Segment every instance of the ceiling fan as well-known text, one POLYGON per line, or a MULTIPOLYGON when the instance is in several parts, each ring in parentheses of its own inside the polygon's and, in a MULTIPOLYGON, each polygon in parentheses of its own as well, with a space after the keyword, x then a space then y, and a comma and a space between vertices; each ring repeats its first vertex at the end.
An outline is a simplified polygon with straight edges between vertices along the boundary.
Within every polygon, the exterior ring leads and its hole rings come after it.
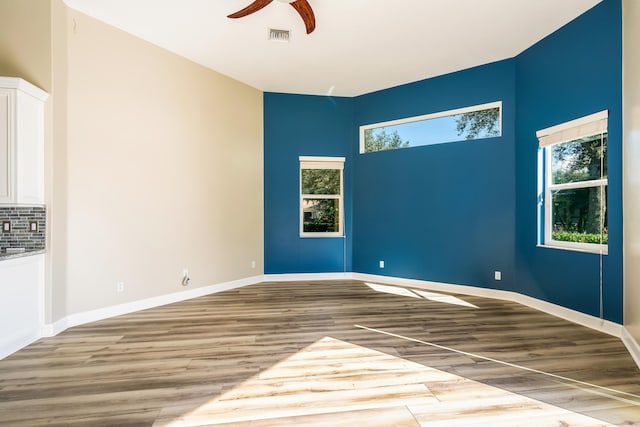
MULTIPOLYGON (((315 30, 315 15, 310 5, 307 0, 276 0, 283 3, 288 3, 296 10, 303 20, 305 25, 307 34, 309 34, 315 30)), ((227 16, 230 18, 239 18, 244 17, 260 10, 270 4, 274 0, 255 0, 250 5, 239 11, 227 16)))

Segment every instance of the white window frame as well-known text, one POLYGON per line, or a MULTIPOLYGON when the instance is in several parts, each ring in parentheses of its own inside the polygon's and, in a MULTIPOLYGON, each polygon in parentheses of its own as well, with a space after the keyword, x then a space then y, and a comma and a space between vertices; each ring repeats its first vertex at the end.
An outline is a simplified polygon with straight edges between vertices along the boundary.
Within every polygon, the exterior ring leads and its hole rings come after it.
MULTIPOLYGON (((359 130, 359 154, 369 154, 365 150, 365 131, 373 129, 386 127, 409 123, 434 119, 478 111, 499 108, 499 116, 498 120, 500 133, 497 137, 502 136, 502 101, 493 102, 444 111, 411 117, 388 121, 376 123, 360 126, 359 130)), ((446 141, 430 144, 429 145, 466 141, 467 139, 462 138, 454 141, 446 141)), ((406 148, 411 148, 424 145, 418 145, 406 148)), ((476 138, 480 140, 485 138, 476 138)))
POLYGON ((344 237, 344 169, 345 157, 340 157, 299 156, 300 165, 299 172, 299 192, 300 196, 299 205, 299 229, 301 238, 315 238, 344 237), (304 199, 335 199, 339 200, 339 207, 338 228, 338 232, 304 232, 304 199), (331 169, 340 171, 340 195, 306 194, 302 194, 302 169, 331 169))
POLYGON ((604 178, 578 182, 559 184, 552 184, 552 164, 553 160, 551 147, 557 144, 569 142, 579 139, 607 133, 608 109, 600 112, 538 131, 539 148, 541 152, 538 157, 539 165, 539 176, 544 178, 538 180, 539 192, 543 191, 542 201, 544 210, 544 227, 543 242, 539 246, 602 254, 606 255, 608 251, 608 244, 599 244, 559 241, 552 238, 553 227, 552 220, 552 191, 557 190, 563 190, 585 188, 597 188, 608 187, 608 178, 604 178), (540 164, 543 160, 544 165, 540 164))

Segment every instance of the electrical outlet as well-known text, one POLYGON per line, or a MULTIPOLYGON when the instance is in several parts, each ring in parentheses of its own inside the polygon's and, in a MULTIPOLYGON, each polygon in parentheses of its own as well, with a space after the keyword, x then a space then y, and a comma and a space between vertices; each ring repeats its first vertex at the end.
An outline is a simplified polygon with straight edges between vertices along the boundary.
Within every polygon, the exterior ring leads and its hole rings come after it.
POLYGON ((499 271, 495 271, 494 274, 494 279, 497 281, 501 281, 502 279, 501 272, 499 271))
POLYGON ((30 221, 29 224, 29 228, 30 232, 38 232, 39 230, 38 222, 36 221, 30 221))
POLYGON ((251 264, 251 268, 254 269, 256 268, 256 261, 252 261, 251 264))
POLYGON ((117 282, 116 286, 116 290, 119 294, 120 293, 124 292, 124 286, 125 286, 124 282, 117 282))
POLYGON ((381 260, 379 262, 379 268, 381 268, 381 269, 385 268, 385 261, 381 260))
POLYGON ((11 232, 11 222, 9 221, 2 221, 2 231, 5 232, 11 232))

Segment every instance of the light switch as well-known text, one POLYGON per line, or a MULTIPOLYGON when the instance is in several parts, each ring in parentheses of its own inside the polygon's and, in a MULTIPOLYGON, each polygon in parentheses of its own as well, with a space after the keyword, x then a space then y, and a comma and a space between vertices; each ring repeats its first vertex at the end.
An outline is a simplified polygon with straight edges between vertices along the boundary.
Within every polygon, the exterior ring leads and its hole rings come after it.
POLYGON ((11 230, 11 222, 9 221, 2 221, 2 231, 5 232, 10 232, 11 230))
POLYGON ((32 232, 38 232, 39 228, 38 226, 38 222, 36 221, 30 221, 29 224, 29 230, 32 232))

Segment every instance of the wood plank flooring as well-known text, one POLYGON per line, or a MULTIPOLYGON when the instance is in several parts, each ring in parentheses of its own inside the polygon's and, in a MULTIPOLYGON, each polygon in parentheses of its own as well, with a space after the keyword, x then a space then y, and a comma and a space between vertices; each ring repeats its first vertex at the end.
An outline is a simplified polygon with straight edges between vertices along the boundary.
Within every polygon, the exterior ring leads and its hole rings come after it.
POLYGON ((620 340, 510 302, 384 286, 372 286, 356 281, 332 282, 264 283, 72 328, 55 337, 40 340, 0 362, 0 426, 284 426, 581 426, 640 425, 640 373, 620 340))

